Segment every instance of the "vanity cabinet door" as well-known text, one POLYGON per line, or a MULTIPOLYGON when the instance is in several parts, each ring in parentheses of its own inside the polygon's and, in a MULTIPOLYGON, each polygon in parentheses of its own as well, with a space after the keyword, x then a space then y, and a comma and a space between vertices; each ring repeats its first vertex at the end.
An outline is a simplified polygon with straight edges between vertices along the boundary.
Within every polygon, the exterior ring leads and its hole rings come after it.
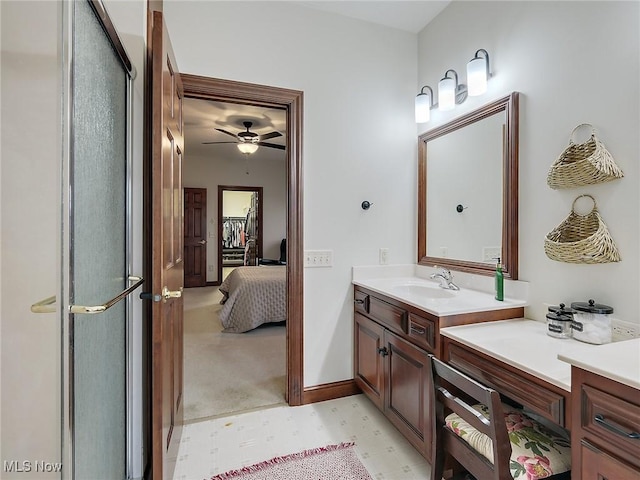
POLYGON ((385 366, 385 413, 389 419, 426 458, 430 458, 431 448, 431 422, 429 393, 431 378, 428 360, 428 354, 423 350, 404 340, 388 330, 385 334, 387 352, 385 366))
POLYGON ((355 324, 354 339, 354 373, 356 384, 370 399, 380 410, 382 410, 384 397, 383 391, 384 387, 384 335, 385 329, 378 324, 358 313, 354 313, 355 324))
POLYGON ((638 480, 640 477, 640 472, 625 464, 615 458, 587 443, 582 442, 580 446, 581 454, 581 480, 638 480))

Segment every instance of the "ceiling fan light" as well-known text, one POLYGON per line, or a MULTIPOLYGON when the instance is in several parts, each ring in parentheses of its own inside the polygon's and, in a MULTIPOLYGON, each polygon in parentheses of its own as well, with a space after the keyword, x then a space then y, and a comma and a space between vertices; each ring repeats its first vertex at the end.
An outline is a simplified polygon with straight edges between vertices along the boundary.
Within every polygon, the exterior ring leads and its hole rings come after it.
POLYGON ((254 153, 258 150, 259 146, 255 143, 239 143, 238 142, 237 147, 240 152, 244 154, 250 154, 254 153))

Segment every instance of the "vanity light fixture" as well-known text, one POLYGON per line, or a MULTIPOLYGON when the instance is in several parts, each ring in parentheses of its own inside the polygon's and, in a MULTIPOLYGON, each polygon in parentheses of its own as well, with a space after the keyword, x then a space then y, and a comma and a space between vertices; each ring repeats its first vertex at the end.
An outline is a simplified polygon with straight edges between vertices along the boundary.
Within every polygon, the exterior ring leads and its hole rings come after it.
POLYGON ((486 92, 488 80, 491 76, 490 70, 489 55, 485 49, 478 49, 473 57, 467 64, 467 85, 459 83, 457 72, 452 69, 446 70, 444 77, 438 82, 438 102, 434 104, 433 91, 429 86, 423 86, 415 100, 415 113, 416 123, 427 123, 430 119, 430 110, 436 107, 441 111, 446 111, 454 109, 456 104, 462 104, 468 96, 477 96, 486 92))
POLYGON ((434 107, 433 102, 433 92, 430 86, 424 85, 420 92, 415 99, 415 117, 416 123, 427 123, 430 119, 430 110, 434 107), (428 92, 425 92, 425 89, 428 89, 428 92))
POLYGON ((477 96, 486 92, 488 79, 490 75, 489 53, 484 49, 480 49, 475 52, 474 58, 469 61, 467 65, 467 73, 468 95, 471 96, 477 96), (478 56, 481 54, 485 56, 478 56))
POLYGON ((244 143, 239 143, 238 142, 237 147, 240 152, 244 154, 250 154, 254 153, 258 150, 259 146, 255 143, 247 142, 242 142, 244 143))

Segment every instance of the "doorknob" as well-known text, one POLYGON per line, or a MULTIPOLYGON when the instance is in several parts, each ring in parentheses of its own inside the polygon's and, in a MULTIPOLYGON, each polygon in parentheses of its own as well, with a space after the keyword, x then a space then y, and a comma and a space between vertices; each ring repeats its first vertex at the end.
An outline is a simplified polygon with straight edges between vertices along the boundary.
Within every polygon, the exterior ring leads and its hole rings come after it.
POLYGON ((166 301, 172 298, 180 298, 182 295, 182 287, 180 290, 172 291, 171 291, 165 286, 162 291, 162 295, 165 301, 166 301))
POLYGON ((203 239, 198 242, 198 243, 202 245, 206 244, 206 240, 203 239))

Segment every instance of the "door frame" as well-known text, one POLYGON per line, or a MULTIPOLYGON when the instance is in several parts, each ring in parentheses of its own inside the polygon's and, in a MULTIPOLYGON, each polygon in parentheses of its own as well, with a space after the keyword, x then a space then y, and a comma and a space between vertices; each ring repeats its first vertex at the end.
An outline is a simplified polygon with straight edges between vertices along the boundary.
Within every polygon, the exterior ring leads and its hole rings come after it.
POLYGON ((287 318, 286 326, 287 332, 287 378, 286 399, 289 405, 294 406, 302 405, 304 389, 303 376, 303 210, 302 197, 302 170, 303 92, 294 90, 180 73, 185 97, 282 109, 286 111, 287 130, 285 136, 286 145, 287 183, 287 318))
POLYGON ((256 258, 262 258, 263 248, 263 187, 241 186, 218 185, 217 214, 217 233, 218 237, 217 254, 218 263, 217 274, 217 283, 220 284, 223 280, 223 251, 221 239, 223 238, 223 216, 224 206, 223 204, 224 192, 242 191, 247 192, 255 192, 258 196, 258 202, 259 208, 257 218, 258 225, 257 234, 258 241, 256 243, 256 258))

